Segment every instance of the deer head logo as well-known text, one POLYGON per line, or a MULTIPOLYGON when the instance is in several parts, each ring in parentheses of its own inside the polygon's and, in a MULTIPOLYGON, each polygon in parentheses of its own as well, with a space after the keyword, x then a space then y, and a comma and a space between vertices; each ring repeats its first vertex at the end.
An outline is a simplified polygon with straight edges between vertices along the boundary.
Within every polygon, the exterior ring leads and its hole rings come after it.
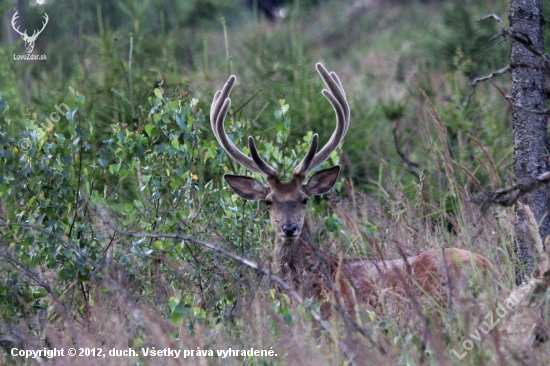
POLYGON ((12 18, 11 24, 13 28, 16 32, 20 34, 25 43, 25 49, 28 54, 32 53, 35 45, 35 42, 37 38, 45 28, 49 20, 48 15, 44 12, 44 22, 42 23, 42 27, 39 31, 35 30, 31 36, 27 35, 27 29, 23 32, 19 31, 19 26, 16 25, 17 18, 19 18, 18 11, 16 11, 12 18))

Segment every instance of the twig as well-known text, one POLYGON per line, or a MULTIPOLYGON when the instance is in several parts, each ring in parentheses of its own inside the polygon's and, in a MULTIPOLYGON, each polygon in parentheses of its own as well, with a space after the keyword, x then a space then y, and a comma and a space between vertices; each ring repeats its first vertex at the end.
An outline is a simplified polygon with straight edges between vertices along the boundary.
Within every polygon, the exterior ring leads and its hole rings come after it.
POLYGON ((407 165, 406 170, 412 174, 418 179, 420 179, 420 175, 419 174, 413 167, 419 168, 419 164, 409 159, 409 157, 402 151, 398 140, 397 131, 399 127, 399 120, 395 122, 394 126, 392 126, 392 132, 394 141, 394 145, 397 153, 401 158, 407 165))
MULTIPOLYGON (((504 27, 501 19, 495 14, 489 14, 477 20, 479 22, 489 19, 492 19, 498 22, 499 28, 499 33, 490 39, 492 40, 501 36, 505 38, 509 37, 522 45, 541 60, 540 64, 524 63, 512 63, 488 75, 476 78, 472 82, 470 91, 466 99, 458 108, 459 109, 465 108, 475 94, 475 89, 480 82, 486 81, 503 74, 515 68, 522 67, 528 67, 536 69, 546 70, 550 70, 550 60, 549 56, 538 50, 528 35, 520 32, 515 32, 504 27)), ((542 114, 550 114, 548 111, 542 114)))
POLYGON ((321 266, 322 271, 327 281, 329 288, 335 297, 335 303, 331 304, 340 315, 346 324, 351 324, 352 327, 369 341, 373 346, 377 347, 382 354, 386 354, 385 350, 381 344, 377 344, 374 340, 363 327, 356 322, 346 311, 341 305, 342 301, 341 299, 340 292, 337 290, 327 267, 327 262, 323 253, 319 249, 316 245, 309 245, 315 252, 318 261, 321 266))
POLYGON ((537 189, 542 185, 550 183, 550 172, 545 172, 536 177, 525 177, 520 179, 518 183, 506 188, 495 191, 484 191, 475 196, 470 199, 466 199, 466 201, 475 203, 475 204, 479 205, 481 211, 485 212, 490 205, 497 204, 503 206, 511 206, 517 202, 521 197, 537 189))
POLYGON ((517 104, 513 105, 517 108, 519 108, 526 112, 542 115, 550 115, 550 109, 538 110, 531 109, 525 108, 519 105, 515 105, 517 104))
MULTIPOLYGON (((276 283, 293 298, 308 311, 321 327, 331 334, 334 340, 336 336, 328 321, 323 320, 319 312, 318 312, 304 301, 299 293, 292 289, 290 285, 267 269, 263 268, 262 266, 243 257, 226 250, 215 245, 187 235, 183 234, 149 233, 136 233, 123 231, 114 226, 110 223, 106 222, 109 227, 116 232, 127 237, 144 238, 166 238, 184 240, 206 247, 245 265, 268 277, 272 281, 276 283)), ((20 222, 15 222, 11 223, 0 223, 0 227, 19 226, 33 228, 42 232, 60 241, 69 246, 76 251, 78 250, 70 240, 67 240, 37 225, 20 222)), ((354 361, 355 356, 348 345, 340 339, 338 343, 351 365, 356 365, 354 361)), ((39 282, 44 288, 54 296, 45 282, 39 282)), ((79 252, 86 261, 90 260, 79 252)))
POLYGON ((26 265, 18 261, 11 256, 7 251, 2 249, 0 252, 0 257, 4 259, 9 262, 12 262, 13 267, 17 267, 23 272, 30 278, 35 281, 37 285, 41 287, 51 296, 54 308, 67 324, 69 328, 70 333, 73 338, 75 344, 79 346, 80 341, 77 333, 72 323, 71 323, 69 315, 65 306, 61 301, 52 288, 47 280, 35 272, 26 265))
POLYGON ((511 70, 511 67, 509 63, 508 65, 507 65, 501 69, 493 72, 491 74, 480 77, 474 79, 471 85, 470 91, 466 99, 461 105, 456 108, 461 109, 465 108, 472 98, 474 96, 476 88, 478 84, 485 81, 490 80, 496 76, 502 75, 503 74, 511 70))
POLYGON ((497 37, 501 36, 505 37, 508 36, 516 41, 520 43, 530 51, 537 56, 543 61, 547 61, 547 56, 542 52, 535 48, 534 44, 528 35, 521 32, 515 32, 508 29, 504 27, 501 19, 495 14, 489 14, 477 20, 479 22, 489 19, 493 19, 497 21, 499 25, 499 33, 495 37, 491 38, 491 40, 497 37))
POLYGON ((492 81, 490 80, 488 80, 488 81, 501 95, 505 101, 509 104, 513 111, 514 110, 516 109, 514 104, 513 101, 513 97, 510 97, 512 96, 506 94, 501 88, 492 81))
POLYGON ((499 24, 499 28, 502 29, 504 29, 502 20, 496 14, 492 13, 476 20, 477 22, 481 22, 488 19, 492 19, 496 20, 499 24))
MULTIPOLYGON (((292 289, 290 285, 272 272, 258 264, 238 255, 210 243, 182 234, 150 233, 135 233, 123 231, 110 225, 112 229, 125 236, 140 238, 170 238, 190 241, 194 243, 208 248, 256 270, 258 272, 264 275, 277 284, 290 295, 311 314, 314 319, 321 325, 321 327, 331 334, 335 340, 335 335, 329 323, 322 319, 321 314, 314 309, 304 301, 299 293, 292 289)), ((347 344, 339 339, 338 343, 352 365, 355 365, 354 358, 355 356, 347 344)))

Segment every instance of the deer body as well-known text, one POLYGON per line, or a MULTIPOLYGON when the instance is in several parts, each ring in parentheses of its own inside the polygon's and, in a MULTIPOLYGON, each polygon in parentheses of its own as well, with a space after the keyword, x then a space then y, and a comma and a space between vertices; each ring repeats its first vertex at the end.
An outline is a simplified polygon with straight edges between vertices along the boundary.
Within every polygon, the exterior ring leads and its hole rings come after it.
POLYGON ((339 291, 343 306, 348 313, 354 314, 357 309, 366 307, 378 313, 383 312, 389 315, 394 315, 403 310, 411 307, 411 297, 423 304, 446 306, 450 290, 452 298, 459 298, 466 292, 469 281, 468 275, 473 274, 476 269, 485 275, 493 267, 485 257, 457 248, 445 248, 445 261, 441 249, 432 249, 405 259, 383 260, 363 258, 347 258, 339 259, 321 252, 309 237, 309 229, 306 224, 302 237, 291 244, 276 240, 275 245, 275 256, 277 272, 288 281, 301 288, 307 297, 313 297, 324 304, 321 309, 324 318, 329 318, 329 302, 334 288, 339 291))
POLYGON ((453 248, 445 249, 445 258, 440 249, 432 249, 413 257, 396 260, 347 259, 341 261, 320 251, 312 240, 305 218, 307 201, 313 196, 321 195, 330 191, 338 179, 340 167, 336 166, 319 171, 306 181, 308 173, 325 161, 341 142, 349 126, 350 111, 342 85, 335 72, 329 73, 320 63, 315 67, 329 89, 321 91, 334 108, 337 122, 335 131, 325 146, 317 152, 318 134, 313 135, 310 147, 303 160, 294 170, 291 180, 282 181, 275 169, 268 165, 259 155, 252 137, 248 138, 250 157, 243 154, 226 135, 223 121, 232 101, 228 97, 236 79, 232 75, 223 88, 215 94, 210 113, 211 125, 217 140, 230 157, 251 171, 263 175, 267 185, 251 177, 226 174, 224 178, 236 193, 247 200, 261 200, 265 201, 276 237, 274 253, 276 273, 304 291, 306 295, 323 302, 322 314, 328 317, 328 301, 334 289, 339 293, 344 307, 349 313, 353 313, 358 305, 364 304, 375 309, 388 308, 396 309, 411 299, 432 299, 442 304, 465 283, 464 279, 470 268, 477 267, 485 271, 492 267, 487 259, 464 250, 453 248))

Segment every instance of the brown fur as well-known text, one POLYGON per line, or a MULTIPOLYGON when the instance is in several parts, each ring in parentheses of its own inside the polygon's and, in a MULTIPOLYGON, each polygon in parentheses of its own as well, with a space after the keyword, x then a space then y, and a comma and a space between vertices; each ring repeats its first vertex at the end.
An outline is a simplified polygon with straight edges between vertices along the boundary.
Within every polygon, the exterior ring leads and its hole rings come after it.
POLYGON ((407 259, 383 260, 356 258, 344 259, 340 262, 337 258, 325 254, 316 248, 309 235, 309 229, 306 224, 301 238, 293 243, 284 243, 277 239, 275 254, 279 273, 288 281, 301 288, 305 295, 323 303, 322 314, 324 318, 328 318, 330 313, 329 301, 333 293, 333 288, 339 292, 344 309, 352 316, 358 308, 367 308, 376 312, 394 315, 411 307, 411 296, 421 304, 428 305, 433 302, 443 307, 447 305, 450 284, 451 296, 456 299, 462 296, 468 283, 468 274, 473 274, 476 267, 483 275, 492 270, 492 265, 485 257, 457 248, 446 248, 444 262, 441 249, 432 249, 407 259), (446 278, 450 279, 449 285, 446 278))

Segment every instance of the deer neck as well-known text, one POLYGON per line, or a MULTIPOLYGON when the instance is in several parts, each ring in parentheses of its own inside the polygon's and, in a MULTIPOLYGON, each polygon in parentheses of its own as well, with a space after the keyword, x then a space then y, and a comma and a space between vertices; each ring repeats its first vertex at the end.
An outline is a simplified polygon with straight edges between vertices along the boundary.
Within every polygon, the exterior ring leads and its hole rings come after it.
POLYGON ((280 237, 276 237, 274 255, 275 259, 275 269, 276 273, 281 273, 285 269, 289 269, 293 272, 298 273, 303 270, 305 258, 309 258, 314 250, 315 244, 313 241, 308 223, 306 218, 304 223, 300 237, 293 241, 286 241, 280 237))

